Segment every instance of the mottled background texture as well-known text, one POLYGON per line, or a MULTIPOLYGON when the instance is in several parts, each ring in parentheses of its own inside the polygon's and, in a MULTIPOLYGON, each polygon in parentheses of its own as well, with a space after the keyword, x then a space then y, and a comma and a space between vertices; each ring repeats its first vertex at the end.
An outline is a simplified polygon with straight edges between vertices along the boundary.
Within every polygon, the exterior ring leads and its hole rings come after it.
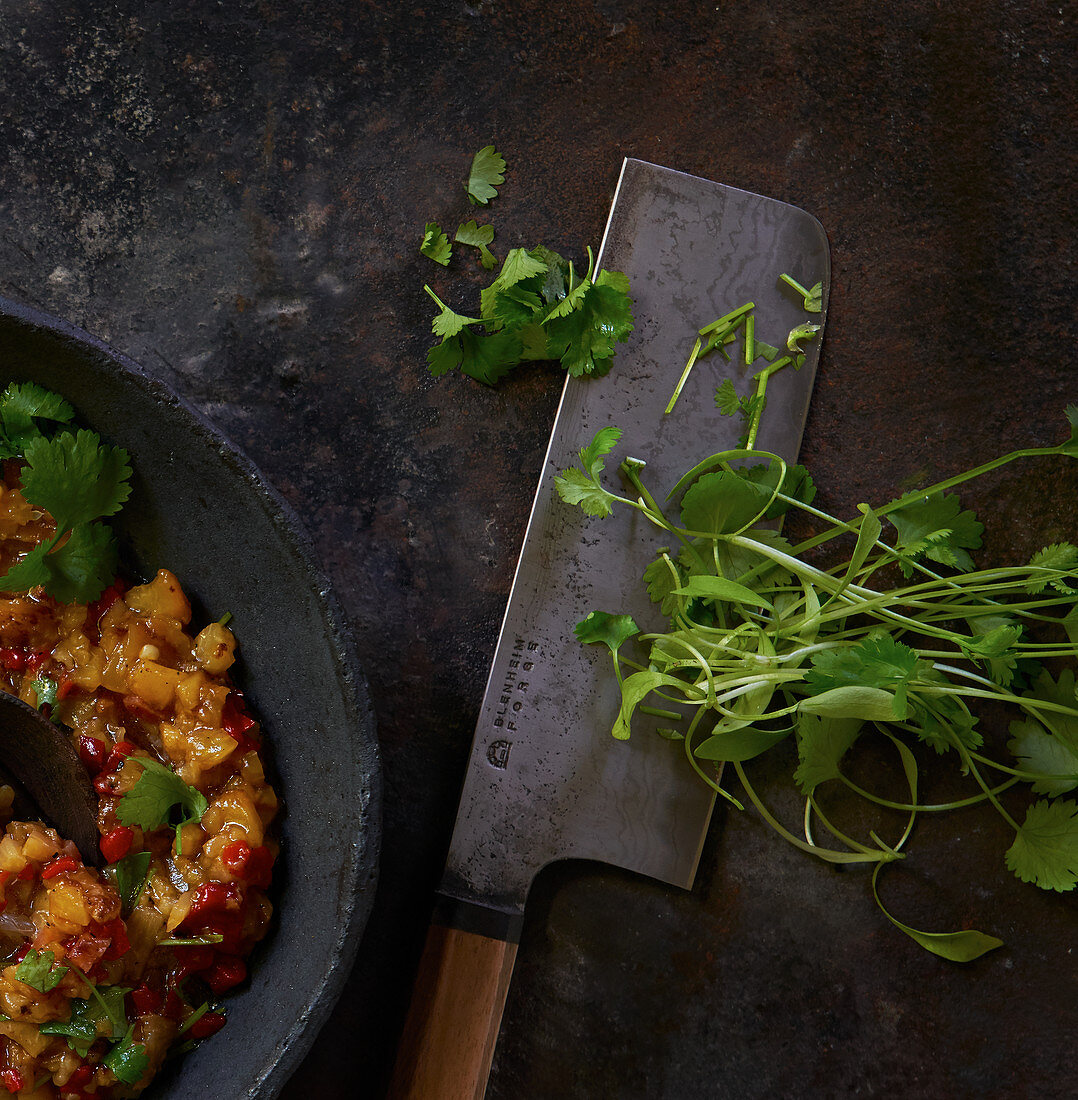
MULTIPOLYGON (((623 156, 631 155, 802 205, 827 227, 834 261, 830 317, 803 452, 828 507, 841 512, 1012 448, 1059 441, 1063 405, 1075 399, 1075 19, 1064 4, 980 0, 868 2, 578 0, 568 4, 276 0, 221 2, 5 0, 0 4, 0 293, 70 319, 132 356, 204 411, 255 460, 303 518, 355 632, 377 711, 386 789, 381 881, 373 916, 340 1005, 285 1097, 379 1097, 384 1087, 443 859, 478 706, 561 383, 549 366, 531 366, 491 391, 460 377, 432 380, 425 368, 431 306, 420 287, 428 280, 466 303, 462 283, 417 254, 424 223, 469 217, 460 184, 475 149, 494 141, 510 166, 492 213, 499 250, 542 242, 577 258, 599 240, 623 156)), ((1005 937, 1008 946, 964 970, 930 957, 885 925, 862 874, 821 867, 779 844, 754 814, 718 813, 691 894, 592 865, 555 866, 536 884, 489 1089, 494 1100, 576 1097, 1064 1097, 1073 1095, 1078 1004, 1073 900, 1019 885, 1001 864, 1008 837, 990 813, 919 833, 917 858, 890 886, 911 920, 947 927, 972 921, 1005 937)), ((1076 533, 1075 472, 1048 464, 1009 470, 967 495, 993 531, 992 553, 1003 560, 1076 533)))

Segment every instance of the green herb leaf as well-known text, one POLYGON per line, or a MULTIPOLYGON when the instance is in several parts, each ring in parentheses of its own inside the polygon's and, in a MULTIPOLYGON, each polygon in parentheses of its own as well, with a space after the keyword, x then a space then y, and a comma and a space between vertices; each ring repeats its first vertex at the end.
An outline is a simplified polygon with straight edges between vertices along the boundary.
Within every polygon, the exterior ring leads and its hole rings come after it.
POLYGON ((55 705, 59 686, 56 681, 42 673, 30 684, 37 698, 37 710, 46 705, 55 705))
POLYGON ((40 992, 48 992, 55 988, 68 972, 68 967, 57 963, 54 953, 50 949, 40 952, 31 948, 21 962, 17 965, 15 974, 16 978, 40 992))
POLYGON ((9 458, 22 456, 28 443, 43 434, 34 421, 40 419, 60 423, 68 423, 74 418, 74 411, 70 404, 60 396, 33 383, 11 383, 0 397, 0 458, 9 458))
POLYGON ((1071 582, 1077 579, 1074 575, 1078 565, 1078 547, 1068 542, 1049 545, 1032 556, 1029 565, 1035 569, 1044 569, 1073 574, 1062 578, 1033 573, 1025 590, 1031 594, 1041 593, 1049 585, 1061 593, 1069 594, 1071 590, 1071 582))
POLYGON ((140 1081, 149 1067, 149 1060, 144 1046, 133 1041, 133 1027, 130 1027, 120 1042, 114 1046, 102 1061, 103 1065, 113 1072, 117 1079, 126 1084, 133 1085, 140 1081))
POLYGON ((119 801, 116 812, 117 818, 123 825, 137 825, 147 831, 169 824, 179 828, 186 824, 199 822, 209 805, 202 793, 187 784, 170 769, 151 759, 143 757, 130 757, 125 767, 135 763, 143 768, 134 786, 119 801), (178 821, 174 819, 178 810, 178 821))
POLYGON ((723 470, 705 474, 687 489, 682 499, 681 520, 686 530, 707 534, 721 534, 743 529, 765 510, 769 499, 758 486, 732 471, 723 470))
POLYGON ((726 762, 743 762, 754 758, 767 751, 789 736, 789 730, 774 731, 748 727, 726 731, 711 736, 694 749, 694 755, 701 759, 726 762))
POLYGON ((1012 722, 1010 726, 1011 738, 1008 742, 1008 748, 1024 770, 1040 773, 1040 777, 1032 780, 1032 790, 1037 793, 1058 796, 1078 787, 1078 750, 1066 741, 1049 733, 1042 724, 1034 719, 1025 719, 1012 722))
POLYGON ((23 495, 33 504, 48 511, 56 522, 58 531, 64 531, 99 518, 108 517, 118 512, 130 493, 129 479, 131 472, 126 451, 104 445, 94 432, 80 430, 75 434, 63 432, 51 439, 39 438, 30 441, 26 449, 27 466, 22 475, 23 495))
POLYGON ((726 578, 710 574, 700 574, 690 578, 673 593, 678 596, 695 597, 737 604, 746 604, 757 607, 772 608, 771 602, 760 593, 726 578))
POLYGON ((140 851, 127 854, 115 864, 115 886, 127 913, 136 908, 147 883, 151 856, 150 851, 140 851))
POLYGON ((625 640, 639 633, 639 628, 630 615, 614 615, 599 611, 593 611, 574 627, 574 632, 582 644, 605 643, 615 655, 625 640))
POLYGON ((449 266, 452 254, 452 247, 447 235, 436 223, 431 222, 426 224, 423 238, 420 247, 420 253, 443 266, 449 266))
POLYGON ((493 198, 497 196, 497 186, 504 184, 506 162, 497 152, 494 146, 490 145, 478 151, 473 158, 468 180, 465 186, 469 199, 476 204, 485 205, 493 198))
POLYGON ((962 511, 957 496, 935 493, 929 496, 909 502, 889 512, 888 517, 898 532, 896 548, 902 552, 904 572, 909 575, 910 570, 907 563, 922 557, 964 572, 974 568, 967 550, 981 547, 981 537, 984 528, 971 511, 962 511))
POLYGON ((608 427, 599 430, 588 445, 580 450, 581 470, 573 466, 555 477, 555 485, 561 499, 567 503, 580 506, 587 515, 604 516, 611 514, 611 502, 617 498, 599 486, 598 479, 605 466, 602 458, 612 451, 621 437, 621 429, 608 427))
POLYGON ((491 270, 495 266, 496 258, 489 248, 494 238, 494 231, 493 226, 488 224, 480 227, 474 219, 458 226, 454 240, 459 243, 474 247, 479 251, 481 263, 484 269, 491 270))
POLYGON ((1078 805, 1068 800, 1042 801, 1031 806, 1013 844, 1006 853, 1006 864, 1022 881, 1031 882, 1044 889, 1064 892, 1073 889, 1078 881, 1078 805))
POLYGON ((794 779, 800 789, 807 795, 822 783, 840 777, 839 765, 843 757, 855 742, 863 726, 861 718, 838 718, 802 712, 798 716, 796 728, 800 762, 794 774, 794 779))

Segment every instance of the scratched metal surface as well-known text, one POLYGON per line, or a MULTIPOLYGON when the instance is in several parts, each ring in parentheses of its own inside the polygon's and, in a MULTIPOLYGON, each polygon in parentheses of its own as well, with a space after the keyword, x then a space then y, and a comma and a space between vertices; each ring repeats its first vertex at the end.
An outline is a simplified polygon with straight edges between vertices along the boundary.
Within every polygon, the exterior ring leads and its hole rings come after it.
MULTIPOLYGON (((625 161, 597 264, 628 276, 634 297, 635 328, 613 371, 600 379, 570 379, 564 389, 482 705, 442 888, 447 895, 521 914, 533 878, 547 863, 568 858, 600 860, 686 888, 691 887, 711 811, 712 793, 686 765, 681 747, 654 734, 663 721, 640 715, 628 744, 609 736, 621 698, 605 646, 582 647, 572 630, 592 610, 631 615, 644 631, 663 626, 640 581, 644 570, 671 537, 620 505, 611 518, 590 519, 559 501, 554 481, 598 430, 613 425, 623 431, 604 478, 611 491, 633 496, 617 475, 617 462, 629 455, 648 462, 643 477, 659 500, 702 457, 737 446, 741 421, 717 416, 713 396, 719 380, 731 376, 741 393, 750 393, 752 369, 715 355, 699 360, 670 415, 663 415, 699 328, 747 302, 755 301, 757 338, 777 341, 806 319, 823 323, 826 314, 810 316, 778 279, 785 272, 808 286, 831 279, 826 236, 815 218, 787 204, 636 160, 625 161)), ((801 369, 777 372, 768 389, 767 429, 758 444, 794 461, 800 444, 820 351, 815 340, 801 369)))
MULTIPOLYGON (((1065 7, 994 0, 799 3, 794 0, 623 0, 390 3, 335 0, 32 2, 0 6, 0 292, 76 322, 128 353, 190 400, 247 451, 303 518, 356 636, 378 717, 386 791, 380 891, 353 977, 287 1098, 380 1096, 444 859, 488 671, 561 387, 551 370, 532 366, 494 390, 425 374, 431 309, 423 281, 453 306, 471 309, 474 260, 461 256, 444 272, 417 253, 424 222, 491 221, 497 251, 541 241, 579 260, 600 239, 622 158, 633 156, 793 203, 828 227, 833 267, 827 331, 802 450, 828 508, 840 514, 1014 447, 1057 442, 1063 405, 1076 399, 1075 24, 1065 7), (469 208, 461 187, 472 151, 494 141, 510 163, 506 185, 489 209, 469 208)), ((534 886, 490 1086, 492 1100, 562 1097, 1068 1097, 1073 1090, 1075 1015, 1074 900, 1025 888, 1001 866, 1008 839, 992 817, 961 814, 952 830, 919 829, 916 862, 883 886, 906 918, 939 927, 969 922, 1004 936, 1008 947, 965 970, 929 958, 884 925, 860 875, 823 868, 782 847, 753 814, 716 812, 691 893, 586 862, 552 866, 534 886)), ((1008 470, 963 497, 993 532, 987 558, 1006 562, 1078 530, 1078 480, 1073 470, 1042 464, 1008 470)), ((779 802, 779 776, 753 771, 768 801, 779 802)))

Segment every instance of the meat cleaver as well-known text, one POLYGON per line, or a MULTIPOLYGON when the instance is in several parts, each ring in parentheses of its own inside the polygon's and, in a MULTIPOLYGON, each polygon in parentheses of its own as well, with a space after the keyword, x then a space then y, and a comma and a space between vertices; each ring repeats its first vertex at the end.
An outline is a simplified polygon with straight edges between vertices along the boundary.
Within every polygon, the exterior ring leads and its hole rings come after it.
MULTIPOLYGON (((712 355, 696 364, 671 414, 663 415, 698 333, 710 321, 751 300, 756 306, 756 337, 780 345, 791 328, 807 320, 803 301, 778 278, 786 272, 806 288, 822 281, 825 310, 830 271, 827 238, 817 219, 789 204, 629 158, 623 165, 597 263, 629 276, 636 328, 605 378, 567 380, 543 467, 477 724, 448 858, 389 1092, 397 1100, 476 1100, 484 1095, 531 882, 546 864, 568 858, 604 861, 688 889, 693 882, 714 796, 687 765, 680 743, 664 740, 641 715, 628 742, 609 735, 621 699, 606 647, 580 645, 572 628, 592 610, 631 614, 645 630, 660 621, 640 579, 645 567, 670 540, 627 507, 604 519, 590 519, 559 500, 553 481, 600 428, 614 424, 624 432, 606 475, 616 484, 616 462, 629 455, 647 461, 646 480, 653 491, 666 492, 688 468, 712 453, 738 445, 739 421, 719 414, 713 396, 720 380, 732 376, 739 393, 747 395, 753 368, 712 355)), ((773 376, 756 445, 793 461, 799 450, 819 354, 820 339, 809 344, 803 367, 773 376)))

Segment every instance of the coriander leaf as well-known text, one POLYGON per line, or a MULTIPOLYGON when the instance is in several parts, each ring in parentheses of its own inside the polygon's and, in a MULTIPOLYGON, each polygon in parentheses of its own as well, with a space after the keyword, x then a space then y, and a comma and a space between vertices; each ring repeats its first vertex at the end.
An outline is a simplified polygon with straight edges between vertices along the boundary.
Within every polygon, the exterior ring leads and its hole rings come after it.
POLYGON ((970 571, 974 564, 966 550, 979 548, 984 527, 976 519, 972 511, 962 511, 957 496, 935 493, 890 510, 887 516, 898 531, 895 547, 900 551, 903 571, 909 576, 909 563, 921 557, 952 567, 962 572, 970 571))
POLYGON ((612 514, 612 503, 616 498, 578 469, 573 466, 555 477, 555 486, 560 497, 566 504, 577 505, 589 516, 604 517, 612 514))
POLYGON ((1013 844, 1006 853, 1006 864, 1022 881, 1034 883, 1043 889, 1064 892, 1073 889, 1078 879, 1078 808, 1073 801, 1062 800, 1040 801, 1031 806, 1013 844))
POLYGON ((478 335, 465 327, 455 337, 448 337, 429 351, 427 356, 430 372, 436 376, 444 374, 458 367, 467 375, 488 385, 492 385, 519 364, 521 345, 519 337, 509 330, 485 335, 478 335))
POLYGON ((680 587, 674 591, 675 595, 700 598, 767 608, 771 609, 772 605, 767 598, 747 587, 724 577, 703 573, 691 577, 680 587))
POLYGON ((959 637, 959 646, 968 658, 979 661, 986 665, 994 682, 1005 687, 1014 681, 1019 659, 1015 646, 1023 634, 1022 627, 1009 622, 1002 622, 983 633, 966 638, 959 637))
POLYGON ((59 686, 55 680, 42 674, 32 682, 31 687, 37 698, 37 709, 41 709, 45 705, 55 705, 59 686))
POLYGON ((644 571, 643 577, 650 599, 659 605, 663 615, 672 616, 678 608, 678 602, 672 593, 684 582, 684 576, 680 568, 669 556, 667 551, 663 550, 660 557, 649 564, 644 571))
MULTIPOLYGON (((775 489, 803 504, 811 503, 816 495, 816 487, 806 468, 800 465, 787 465, 783 473, 783 464, 773 458, 769 465, 765 466, 761 464, 738 472, 747 480, 758 486, 770 495, 775 489)), ((789 510, 792 505, 776 498, 765 513, 763 519, 775 519, 789 510)))
POLYGON ((705 760, 729 762, 743 762, 754 758, 767 751, 789 735, 788 729, 778 731, 759 729, 749 726, 743 728, 730 730, 715 734, 705 740, 693 750, 695 756, 705 760))
POLYGON ((625 740, 629 738, 632 715, 637 707, 652 690, 664 686, 679 686, 680 682, 674 677, 652 670, 647 670, 631 674, 622 683, 622 701, 611 733, 616 739, 625 740))
POLYGON ((732 471, 723 470, 705 474, 686 490, 682 499, 681 522, 687 530, 709 535, 734 532, 751 523, 764 509, 769 500, 759 487, 732 471))
POLYGON ((12 593, 19 592, 27 592, 36 587, 49 584, 52 574, 45 559, 55 540, 38 545, 15 564, 0 579, 0 591, 12 593))
POLYGON ((99 1037, 97 1022, 100 1017, 99 1011, 95 1012, 96 1006, 88 1000, 75 998, 70 1001, 70 1016, 66 1022, 53 1021, 40 1025, 40 1032, 44 1035, 62 1036, 67 1038, 69 1047, 81 1057, 85 1057, 92 1045, 99 1037))
MULTIPOLYGON (((538 290, 530 288, 533 280, 526 280, 505 290, 498 290, 494 295, 487 320, 499 325, 514 328, 521 327, 540 318, 543 310, 543 300, 538 290)), ((543 350, 546 350, 546 334, 542 336, 543 350)))
POLYGON ((479 251, 481 263, 484 269, 489 270, 493 269, 497 259, 488 247, 492 243, 494 236, 494 230, 492 225, 479 226, 474 219, 458 226, 455 236, 455 242, 475 247, 479 251))
POLYGON ((1039 777, 1032 781, 1032 789, 1035 793, 1057 796, 1078 787, 1078 750, 1061 739, 1050 734, 1042 724, 1033 719, 1026 719, 1010 723, 1011 738, 1008 742, 1008 748, 1024 770, 1039 773, 1039 777))
POLYGON ((154 760, 144 757, 132 757, 128 760, 142 766, 143 770, 135 784, 119 801, 116 814, 121 824, 138 826, 147 831, 169 824, 179 827, 185 824, 199 822, 209 805, 201 792, 185 783, 175 772, 154 760), (179 822, 172 820, 173 811, 179 809, 179 822))
POLYGON ((862 720, 858 718, 836 718, 800 712, 797 719, 797 740, 800 763, 794 774, 795 781, 804 794, 810 794, 818 785, 840 776, 839 765, 842 758, 855 742, 863 726, 862 720))
POLYGON ((1031 576, 1025 590, 1032 594, 1040 593, 1049 585, 1064 594, 1069 594, 1072 590, 1068 580, 1074 579, 1074 573, 1078 565, 1078 548, 1070 543, 1057 543, 1045 547, 1033 555, 1028 565, 1036 570, 1044 569, 1072 573, 1072 578, 1051 577, 1036 573, 1031 576))
POLYGON ((127 912, 136 908, 146 886, 151 858, 151 853, 146 850, 127 854, 115 864, 115 887, 127 912))
POLYGON ((1021 698, 1032 701, 1044 701, 1067 710, 1037 708, 1038 719, 1074 753, 1078 755, 1078 716, 1074 713, 1076 702, 1076 681, 1073 669, 1064 669, 1056 680, 1046 671, 1042 672, 1028 692, 1022 693, 1021 698))
POLYGON ((63 432, 51 439, 37 438, 30 441, 26 449, 27 466, 22 473, 23 494, 29 502, 47 511, 56 522, 58 532, 117 513, 130 494, 128 481, 131 472, 126 450, 103 445, 96 433, 80 429, 76 434, 63 432))
POLYGON ((740 405, 740 398, 731 379, 725 378, 716 389, 715 398, 715 404, 721 414, 727 416, 735 415, 739 411, 740 405))
POLYGON ((627 340, 634 326, 631 300, 621 288, 619 280, 613 278, 617 273, 600 272, 594 283, 586 288, 573 312, 555 318, 547 323, 550 347, 572 376, 601 376, 609 371, 615 351, 614 344, 627 340))
POLYGON ((898 716, 896 712, 895 697, 891 692, 880 688, 857 685, 849 685, 834 688, 801 700, 797 707, 802 714, 817 714, 827 718, 848 719, 857 719, 869 721, 894 721, 898 716))
POLYGON ((420 247, 420 253, 445 267, 449 265, 452 254, 452 247, 447 235, 436 223, 431 222, 426 224, 423 238, 420 247))
POLYGON ((42 434, 34 422, 36 418, 62 423, 68 423, 74 418, 74 411, 70 404, 60 396, 33 383, 11 383, 0 397, 0 459, 24 455, 27 442, 42 434))
POLYGON ((119 553, 115 538, 110 528, 100 523, 88 523, 74 527, 64 543, 44 556, 43 563, 50 575, 45 585, 50 595, 64 603, 89 603, 96 599, 112 581, 116 574, 119 558, 119 553))
POLYGON ((497 196, 497 185, 504 183, 506 162, 491 144, 478 151, 473 158, 468 180, 465 186, 469 199, 476 204, 485 205, 493 198, 497 196))
POLYGON ((68 972, 68 967, 58 964, 54 954, 50 949, 40 952, 31 948, 16 968, 15 974, 16 978, 40 992, 48 992, 55 988, 68 972))
POLYGON ((845 685, 857 685, 886 689, 894 693, 894 718, 905 719, 908 710, 907 694, 910 683, 917 678, 929 678, 933 670, 929 662, 920 659, 916 651, 885 632, 877 631, 855 646, 820 651, 812 656, 812 668, 804 677, 811 694, 817 695, 845 685))
POLYGON ((149 1066, 149 1060, 144 1046, 133 1041, 133 1025, 128 1030, 121 1041, 105 1056, 102 1062, 121 1082, 131 1085, 136 1084, 145 1074, 149 1066))
POLYGON ((429 286, 424 285, 424 289, 439 307, 440 311, 432 321, 432 332, 444 339, 455 336, 469 325, 481 323, 481 319, 468 317, 452 310, 441 301, 429 286))
POLYGON ((574 627, 574 632, 582 644, 606 644, 614 655, 626 639, 639 633, 640 629, 630 615, 615 615, 599 611, 591 611, 588 616, 574 627))

